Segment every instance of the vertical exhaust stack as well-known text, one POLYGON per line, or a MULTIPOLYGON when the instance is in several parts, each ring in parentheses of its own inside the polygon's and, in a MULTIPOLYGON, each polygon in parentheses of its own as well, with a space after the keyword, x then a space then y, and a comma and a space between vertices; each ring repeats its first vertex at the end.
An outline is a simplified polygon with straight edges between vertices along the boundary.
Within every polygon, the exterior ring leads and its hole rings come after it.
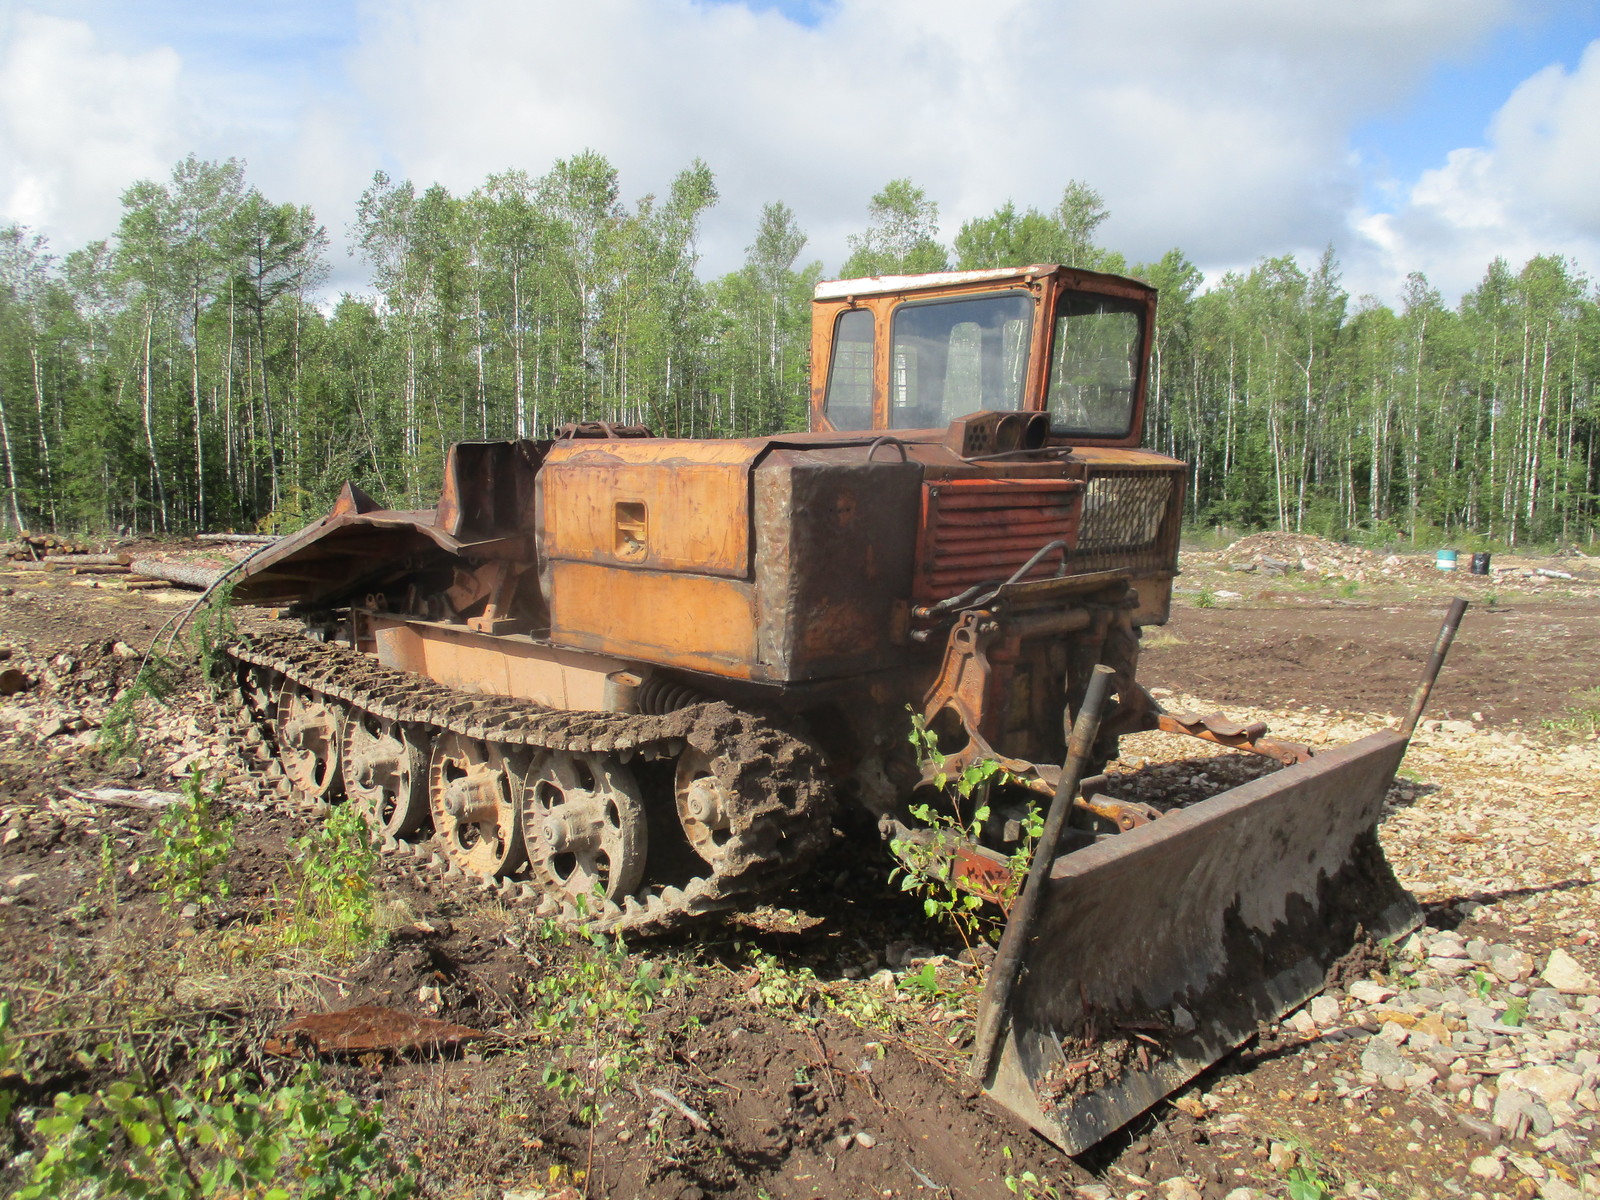
POLYGON ((1451 607, 1409 715, 1399 729, 1381 731, 1054 860, 1042 875, 1032 936, 1026 943, 1014 992, 1006 1004, 1001 981, 991 981, 979 1019, 973 1077, 994 1098, 1071 1155, 1087 1149, 1322 989, 1328 968, 1361 940, 1396 939, 1420 924, 1421 910, 1385 860, 1375 831, 1382 806, 1466 605, 1458 600, 1451 607), (992 1028, 1000 1043, 992 1060, 982 1035, 992 1028))

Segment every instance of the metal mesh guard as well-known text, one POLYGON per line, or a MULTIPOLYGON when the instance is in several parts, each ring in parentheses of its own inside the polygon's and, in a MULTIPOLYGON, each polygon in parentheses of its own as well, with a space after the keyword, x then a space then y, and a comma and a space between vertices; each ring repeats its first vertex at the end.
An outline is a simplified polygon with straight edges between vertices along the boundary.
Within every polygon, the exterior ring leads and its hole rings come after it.
POLYGON ((1086 567, 1085 559, 1098 560, 1114 553, 1126 559, 1118 565, 1152 568, 1168 567, 1170 555, 1163 525, 1170 515, 1174 477, 1164 472, 1096 473, 1087 483, 1078 543, 1079 569, 1086 567))

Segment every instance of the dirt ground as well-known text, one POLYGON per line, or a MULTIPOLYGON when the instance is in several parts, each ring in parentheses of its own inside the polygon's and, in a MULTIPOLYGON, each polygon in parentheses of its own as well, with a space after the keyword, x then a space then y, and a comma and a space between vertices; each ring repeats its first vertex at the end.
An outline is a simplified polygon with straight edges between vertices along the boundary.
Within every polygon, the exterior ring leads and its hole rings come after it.
MULTIPOLYGON (((1380 831, 1387 855, 1424 904, 1428 924, 1403 957, 1348 976, 1321 1014, 1274 1026, 1088 1155, 1071 1160, 960 1084, 982 961, 890 884, 882 851, 840 836, 807 885, 750 921, 613 952, 553 933, 483 893, 439 891, 383 859, 382 943, 341 959, 265 938, 294 889, 296 846, 315 820, 275 803, 225 736, 219 708, 196 678, 183 678, 166 709, 151 709, 133 758, 108 762, 93 734, 151 638, 194 594, 124 591, 96 579, 0 569, 0 651, 34 686, 0 702, 0 992, 38 1055, 23 1105, 44 1106, 56 1090, 104 1083, 71 1056, 118 1025, 167 1045, 201 1022, 227 1027, 239 1053, 272 1079, 289 1068, 262 1052, 269 1032, 293 1018, 368 1003, 458 1023, 488 1035, 456 1053, 352 1056, 328 1062, 329 1078, 363 1102, 382 1101, 388 1136, 419 1159, 429 1195, 459 1197, 614 1196, 794 1198, 1066 1196, 1220 1200, 1243 1187, 1258 1195, 1464 1196, 1568 1199, 1600 1188, 1590 1137, 1600 1038, 1581 989, 1527 1025, 1537 1044, 1496 1030, 1480 1056, 1471 1042, 1419 1086, 1373 1070, 1372 1048, 1402 1025, 1421 1055, 1420 1017, 1394 1007, 1413 993, 1450 1018, 1452 961, 1487 962, 1489 946, 1544 964, 1557 949, 1600 971, 1595 874, 1597 744, 1582 718, 1600 672, 1600 571, 1563 559, 1557 576, 1445 577, 1359 553, 1338 567, 1254 567, 1246 552, 1186 555, 1173 621, 1148 635, 1141 675, 1168 707, 1267 719, 1275 734, 1323 745, 1349 740, 1406 707, 1452 590, 1474 601, 1380 831), (195 766, 221 782, 239 840, 226 870, 234 891, 222 906, 167 912, 146 866, 161 802, 195 766), (1585 1080, 1549 1117, 1500 1127, 1496 1099, 1514 1090, 1481 1063, 1513 1070, 1564 1064, 1585 1080), (549 1063, 592 1064, 608 1053, 628 1069, 592 1098, 551 1085, 549 1063), (595 999, 609 1015, 584 1034, 559 1031, 554 996, 595 999)), ((1146 734, 1125 740, 1123 768, 1194 779, 1196 744, 1146 734)), ((1539 1015, 1539 980, 1530 968, 1495 995, 1539 1015)), ((1259 759, 1208 769, 1216 787, 1258 772, 1259 759)), ((13 1115, 0 1162, 28 1148, 28 1131, 13 1115)))

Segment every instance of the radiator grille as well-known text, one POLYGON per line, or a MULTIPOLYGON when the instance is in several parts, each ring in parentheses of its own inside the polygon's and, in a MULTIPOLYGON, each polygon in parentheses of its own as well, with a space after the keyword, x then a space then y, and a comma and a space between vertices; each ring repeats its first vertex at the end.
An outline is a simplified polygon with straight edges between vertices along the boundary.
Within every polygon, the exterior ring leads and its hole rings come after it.
POLYGON ((1075 573, 1128 567, 1136 573, 1174 570, 1181 517, 1178 472, 1101 469, 1091 476, 1084 497, 1077 550, 1070 569, 1075 573))
MULTIPOLYGON (((926 486, 924 493, 924 518, 917 564, 915 600, 924 604, 944 599, 977 584, 1007 579, 1043 546, 1056 539, 1071 542, 1077 520, 1077 494, 1084 486, 1076 481, 1041 479, 981 480, 948 480, 926 486)), ((1024 578, 1040 578, 1054 575, 1060 567, 1060 557, 1050 555, 1024 578)))

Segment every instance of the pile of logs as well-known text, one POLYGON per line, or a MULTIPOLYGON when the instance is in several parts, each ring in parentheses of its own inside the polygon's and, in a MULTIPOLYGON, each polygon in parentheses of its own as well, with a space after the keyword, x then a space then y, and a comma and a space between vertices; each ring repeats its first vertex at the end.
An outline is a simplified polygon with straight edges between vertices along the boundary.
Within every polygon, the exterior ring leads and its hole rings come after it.
POLYGON ((178 586, 202 590, 217 580, 221 573, 220 569, 154 559, 136 558, 128 554, 83 554, 53 555, 38 561, 12 562, 7 569, 45 572, 93 577, 99 586, 130 590, 141 590, 178 586))
POLYGON ((14 541, 0 544, 0 559, 7 559, 33 561, 41 558, 48 554, 82 554, 90 552, 91 547, 69 538, 53 534, 43 534, 23 532, 14 541))

